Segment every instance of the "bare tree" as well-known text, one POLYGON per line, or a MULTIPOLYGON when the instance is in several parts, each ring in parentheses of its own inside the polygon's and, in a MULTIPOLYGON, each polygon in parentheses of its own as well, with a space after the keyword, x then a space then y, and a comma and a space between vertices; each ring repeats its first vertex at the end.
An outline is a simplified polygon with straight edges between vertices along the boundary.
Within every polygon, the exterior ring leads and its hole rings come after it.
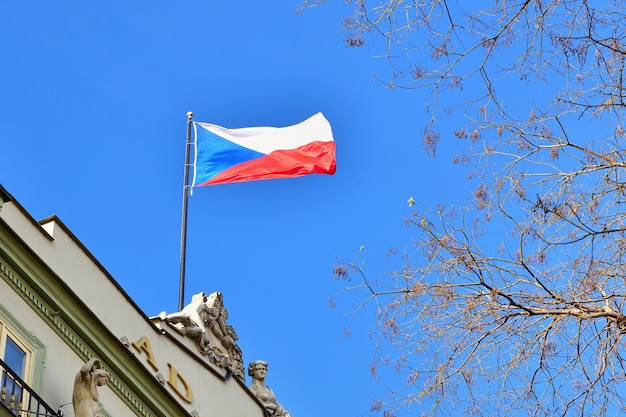
MULTIPOLYGON (((390 395, 372 404, 372 410, 391 416, 404 408, 434 416, 439 414, 563 416, 568 415, 617 415, 626 408, 626 364, 624 360, 626 324, 626 175, 623 80, 626 46, 626 3, 614 0, 494 0, 490 1, 402 0, 352 0, 353 15, 345 20, 346 42, 351 46, 384 45, 378 56, 390 61, 390 73, 376 76, 390 88, 427 89, 429 96, 422 138, 425 151, 434 158, 440 140, 463 140, 462 151, 452 161, 466 167, 474 193, 461 210, 442 206, 413 212, 407 220, 418 236, 414 247, 400 249, 406 266, 393 273, 372 281, 356 261, 337 265, 335 275, 348 280, 359 278, 350 288, 364 296, 357 310, 372 302, 377 308, 378 349, 372 368, 374 373, 388 365, 398 374, 394 381, 385 380, 390 395)), ((307 0, 301 8, 317 6, 324 1, 307 0)))

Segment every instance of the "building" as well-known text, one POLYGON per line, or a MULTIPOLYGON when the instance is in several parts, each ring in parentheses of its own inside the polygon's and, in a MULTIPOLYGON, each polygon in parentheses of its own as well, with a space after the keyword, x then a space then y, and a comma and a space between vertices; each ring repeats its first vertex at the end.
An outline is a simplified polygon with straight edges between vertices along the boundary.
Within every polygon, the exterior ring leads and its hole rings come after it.
POLYGON ((145 315, 90 252, 56 216, 37 221, 0 185, 0 417, 18 416, 74 416, 72 397, 75 377, 81 368, 95 357, 109 376, 107 385, 98 387, 98 408, 103 417, 117 416, 170 417, 176 416, 259 417, 268 416, 265 407, 246 386, 241 355, 233 328, 227 324, 227 313, 220 293, 195 295, 191 304, 181 311, 150 318, 145 315))

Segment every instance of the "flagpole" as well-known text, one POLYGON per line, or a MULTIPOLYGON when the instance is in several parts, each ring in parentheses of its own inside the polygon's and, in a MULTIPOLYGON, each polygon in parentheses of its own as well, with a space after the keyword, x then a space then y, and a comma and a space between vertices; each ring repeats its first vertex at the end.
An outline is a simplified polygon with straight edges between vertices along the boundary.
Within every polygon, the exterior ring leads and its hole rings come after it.
POLYGON ((179 296, 179 311, 183 311, 184 303, 185 275, 186 255, 186 245, 187 223, 188 199, 190 186, 189 183, 190 157, 191 141, 191 131, 193 112, 187 112, 187 123, 186 142, 185 159, 184 182, 183 190, 182 213, 181 238, 180 249, 180 273, 179 296))

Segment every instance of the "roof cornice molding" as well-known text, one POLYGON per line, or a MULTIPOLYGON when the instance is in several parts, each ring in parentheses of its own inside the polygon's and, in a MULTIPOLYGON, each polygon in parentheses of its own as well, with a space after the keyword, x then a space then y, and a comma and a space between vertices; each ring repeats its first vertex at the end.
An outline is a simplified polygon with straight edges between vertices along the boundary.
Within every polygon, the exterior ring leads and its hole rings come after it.
POLYGON ((13 236, 6 228, 2 227, 4 222, 0 221, 0 276, 59 336, 83 361, 87 361, 92 357, 98 357, 111 376, 109 385, 113 390, 138 416, 145 417, 189 416, 188 412, 171 395, 133 354, 98 318, 91 314, 89 309, 63 281, 47 267, 13 236))

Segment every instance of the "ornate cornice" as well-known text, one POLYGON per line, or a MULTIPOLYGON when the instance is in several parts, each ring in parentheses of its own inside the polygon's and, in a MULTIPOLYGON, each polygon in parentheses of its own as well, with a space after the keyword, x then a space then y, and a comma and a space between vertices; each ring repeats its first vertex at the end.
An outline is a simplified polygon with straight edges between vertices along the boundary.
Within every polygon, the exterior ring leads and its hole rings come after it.
MULTIPOLYGON (((75 332, 65 321, 59 311, 53 308, 33 289, 0 257, 0 276, 61 338, 83 361, 87 361, 91 358, 98 356, 83 341, 82 337, 75 332)), ((110 369, 103 367, 110 375, 109 386, 137 416, 146 417, 156 417, 144 403, 122 381, 117 374, 110 369)), ((0 239, 0 250, 10 254, 12 251, 0 239)), ((30 276, 37 276, 31 271, 26 271, 30 276)))

